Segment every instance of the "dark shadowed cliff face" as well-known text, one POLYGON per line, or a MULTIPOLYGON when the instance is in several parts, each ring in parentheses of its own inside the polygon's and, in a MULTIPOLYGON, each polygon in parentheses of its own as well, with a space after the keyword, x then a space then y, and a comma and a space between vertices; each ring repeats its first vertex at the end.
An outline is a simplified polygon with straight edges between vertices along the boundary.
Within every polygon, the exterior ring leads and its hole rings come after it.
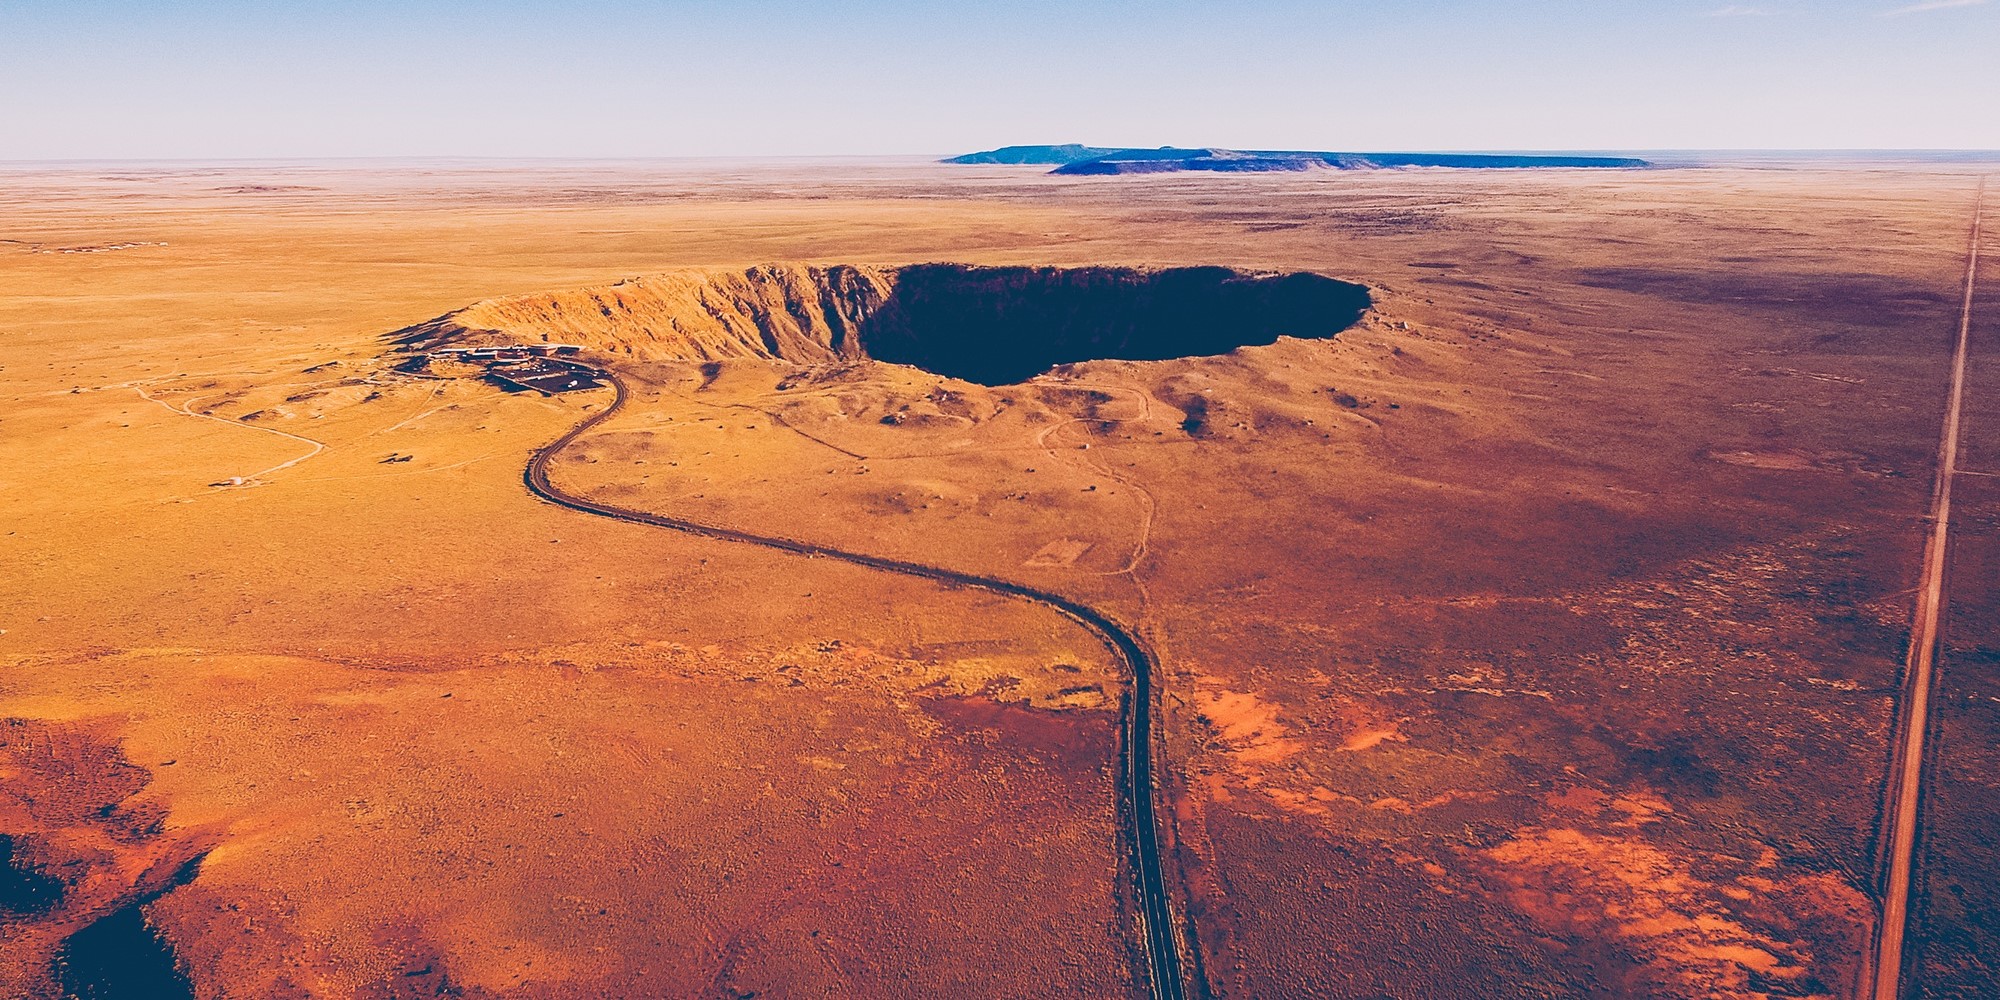
POLYGON ((639 360, 684 361, 761 358, 805 365, 872 359, 916 366, 951 377, 992 385, 1015 383, 1060 364, 1097 359, 1152 360, 1225 353, 1241 346, 1269 344, 1281 336, 1324 339, 1355 323, 1371 303, 1365 287, 1308 273, 1249 274, 1218 266, 1168 269, 992 267, 926 263, 902 268, 772 265, 742 271, 684 272, 609 286, 488 300, 397 333, 397 340, 414 350, 520 343, 570 344, 639 360))

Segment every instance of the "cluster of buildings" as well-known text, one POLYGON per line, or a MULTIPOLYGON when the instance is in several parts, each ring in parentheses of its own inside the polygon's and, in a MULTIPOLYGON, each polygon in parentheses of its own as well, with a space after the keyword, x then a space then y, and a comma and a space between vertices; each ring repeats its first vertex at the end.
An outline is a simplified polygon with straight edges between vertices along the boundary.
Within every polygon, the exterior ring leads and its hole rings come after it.
POLYGON ((526 389, 548 394, 597 388, 605 384, 597 371, 586 364, 556 359, 579 354, 584 348, 576 345, 558 344, 536 344, 476 347, 448 347, 417 355, 411 364, 418 369, 435 360, 445 360, 484 365, 488 378, 512 389, 526 389))
POLYGON ((444 348, 429 352, 431 356, 457 360, 478 362, 527 360, 532 358, 558 356, 572 356, 580 353, 583 348, 577 345, 557 344, 536 344, 532 345, 513 345, 493 347, 458 347, 444 348))

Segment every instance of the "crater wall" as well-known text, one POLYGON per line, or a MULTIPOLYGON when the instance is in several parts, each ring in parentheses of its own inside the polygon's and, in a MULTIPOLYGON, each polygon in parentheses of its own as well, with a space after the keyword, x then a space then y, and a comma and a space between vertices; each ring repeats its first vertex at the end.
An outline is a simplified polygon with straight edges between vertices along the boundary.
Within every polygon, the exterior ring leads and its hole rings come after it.
POLYGON ((1366 287, 1309 273, 1249 273, 1221 267, 1150 269, 1103 267, 1059 268, 924 264, 899 267, 768 265, 742 270, 682 271, 605 286, 486 300, 395 334, 411 350, 524 343, 563 343, 642 360, 706 361, 752 357, 811 365, 868 359, 913 365, 938 374, 990 385, 1015 383, 1057 365, 1097 359, 1150 360, 1225 353, 1238 347, 1271 343, 1281 336, 1328 338, 1356 322, 1371 303, 1366 287))

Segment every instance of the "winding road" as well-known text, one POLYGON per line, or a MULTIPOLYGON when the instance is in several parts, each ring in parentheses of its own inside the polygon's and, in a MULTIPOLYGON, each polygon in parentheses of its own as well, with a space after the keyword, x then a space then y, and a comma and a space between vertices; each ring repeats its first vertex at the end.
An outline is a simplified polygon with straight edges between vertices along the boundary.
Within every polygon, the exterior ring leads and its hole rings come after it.
POLYGON ((1046 606, 1083 626, 1123 663, 1130 678, 1119 757, 1121 825, 1136 884, 1149 994, 1153 1000, 1182 1000, 1186 996, 1182 938, 1162 866, 1152 743, 1154 662, 1130 632, 1103 613, 1073 599, 1001 579, 708 524, 614 506, 571 494, 552 484, 547 473, 551 460, 576 440, 617 414, 628 400, 628 387, 621 377, 608 370, 587 366, 615 389, 612 405, 584 419, 531 458, 523 474, 527 488, 539 497, 567 508, 631 523, 660 527, 724 541, 741 542, 810 557, 825 557, 878 570, 988 591, 1046 606))

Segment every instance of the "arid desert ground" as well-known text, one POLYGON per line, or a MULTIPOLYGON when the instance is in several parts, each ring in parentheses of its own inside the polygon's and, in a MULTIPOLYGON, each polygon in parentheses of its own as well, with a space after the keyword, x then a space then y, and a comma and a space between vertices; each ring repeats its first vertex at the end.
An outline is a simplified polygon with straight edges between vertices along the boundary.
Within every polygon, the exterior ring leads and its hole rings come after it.
MULTIPOLYGON (((1249 176, 1052 177, 1032 168, 847 161, 0 167, 0 997, 1142 997, 1148 991, 1119 761, 1133 678, 1079 622, 998 592, 568 510, 523 484, 531 456, 613 402, 611 387, 516 392, 461 361, 412 362, 413 330, 443 344, 564 343, 627 387, 621 409, 548 459, 549 482, 591 502, 1012 583, 1102 611, 1150 652, 1161 866, 1184 939, 1189 997, 1864 997, 1884 875, 1886 785, 1978 188, 1978 166, 1832 162, 1651 170, 1337 171, 1249 176), (819 274, 912 285, 913 264, 1009 267, 1026 290, 1188 266, 1319 276, 1365 290, 1366 307, 1274 343, 1257 304, 1174 308, 1195 355, 1140 361, 1036 353, 1031 339, 971 327, 912 366, 805 338, 819 274)), ((1904 977, 1909 997, 2000 996, 2000 676, 2000 277, 1975 283, 1962 448, 1904 977)))

